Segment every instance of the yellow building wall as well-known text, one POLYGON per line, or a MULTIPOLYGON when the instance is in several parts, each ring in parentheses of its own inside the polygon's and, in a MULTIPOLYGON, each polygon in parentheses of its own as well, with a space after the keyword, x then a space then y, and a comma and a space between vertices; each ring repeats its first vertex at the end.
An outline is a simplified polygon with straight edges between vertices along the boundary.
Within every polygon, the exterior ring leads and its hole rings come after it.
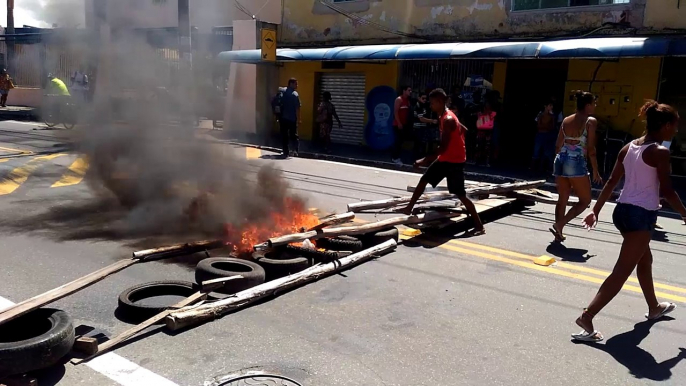
MULTIPOLYGON (((404 37, 392 31, 425 37, 431 37, 443 41, 473 39, 495 36, 537 34, 547 32, 582 31, 595 29, 607 22, 620 22, 623 12, 630 9, 630 4, 610 7, 573 7, 537 12, 524 11, 510 12, 510 1, 495 0, 358 0, 347 2, 338 2, 334 5, 350 14, 353 18, 342 15, 321 4, 319 0, 284 0, 284 20, 279 41, 286 45, 316 45, 326 42, 337 44, 354 44, 379 43, 385 41, 412 41, 413 37, 404 37), (385 27, 392 32, 382 31, 378 25, 385 27)), ((659 2, 665 0, 650 0, 659 2)))
POLYGON ((503 98, 505 91, 506 80, 507 66, 507 62, 495 62, 494 65, 493 76, 493 80, 492 85, 494 90, 498 91, 503 98))
MULTIPOLYGON (((644 130, 644 125, 638 115, 638 111, 646 99, 656 99, 661 62, 661 58, 633 58, 603 62, 593 83, 591 91, 598 96, 598 103, 595 114, 601 122, 609 124, 612 129, 628 132, 635 136, 640 136, 644 130)), ((569 65, 564 111, 566 115, 574 113, 576 108, 575 101, 571 97, 574 90, 581 90, 588 91, 591 80, 600 62, 595 60, 570 60, 569 65)))
POLYGON ((679 7, 678 1, 666 0, 647 0, 644 16, 644 26, 648 28, 657 29, 673 28, 674 29, 682 29, 686 28, 686 5, 683 1, 679 7))
MULTIPOLYGON (((296 78, 298 82, 298 91, 302 105, 301 114, 302 123, 299 128, 299 134, 302 139, 313 140, 314 115, 319 96, 315 95, 316 87, 316 73, 345 72, 354 72, 366 74, 366 93, 378 86, 384 86, 397 87, 398 71, 398 61, 386 62, 388 63, 370 64, 348 62, 345 69, 326 70, 322 68, 321 62, 303 62, 285 63, 280 70, 280 85, 285 86, 290 78, 296 78)), ((365 111, 365 124, 367 121, 367 111, 365 111)))

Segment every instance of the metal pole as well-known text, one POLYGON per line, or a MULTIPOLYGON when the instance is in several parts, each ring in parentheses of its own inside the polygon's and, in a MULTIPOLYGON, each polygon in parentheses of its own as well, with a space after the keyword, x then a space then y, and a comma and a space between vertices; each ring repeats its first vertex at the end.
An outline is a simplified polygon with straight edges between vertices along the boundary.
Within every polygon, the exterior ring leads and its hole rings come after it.
POLYGON ((191 99, 188 101, 181 101, 187 103, 181 103, 185 111, 181 111, 184 117, 181 121, 195 122, 194 111, 194 96, 192 62, 191 29, 190 16, 190 0, 178 0, 178 26, 179 48, 179 67, 181 83, 180 85, 184 91, 180 92, 178 95, 186 95, 191 99))
MULTIPOLYGON (((6 62, 6 66, 9 74, 14 68, 15 46, 15 41, 13 36, 6 40, 7 53, 6 62)), ((6 34, 11 35, 15 34, 14 15, 14 0, 7 0, 7 23, 6 34)))

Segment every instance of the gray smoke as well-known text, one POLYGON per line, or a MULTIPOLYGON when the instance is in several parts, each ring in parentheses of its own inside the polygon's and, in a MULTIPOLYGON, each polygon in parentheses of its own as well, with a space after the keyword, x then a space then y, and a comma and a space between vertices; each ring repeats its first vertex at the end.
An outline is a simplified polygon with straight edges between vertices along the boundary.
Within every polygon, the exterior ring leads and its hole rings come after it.
POLYGON ((63 28, 81 28, 85 27, 85 0, 22 0, 16 2, 16 6, 30 13, 35 19, 45 22, 51 26, 56 25, 63 28))
MULTIPOLYGON (((107 48, 110 76, 105 89, 99 82, 101 71, 93 77, 95 87, 106 91, 103 97, 96 98, 91 107, 82 111, 72 139, 76 151, 86 156, 90 165, 86 180, 94 195, 87 200, 80 198, 69 204, 61 203, 48 211, 17 223, 7 220, 0 225, 18 230, 44 232, 59 239, 114 239, 149 240, 155 236, 174 236, 173 241, 184 242, 202 236, 235 238, 245 226, 257 224, 273 228, 271 213, 289 214, 293 203, 300 209, 306 208, 304 200, 294 195, 278 170, 267 167, 260 170, 237 157, 231 146, 198 138, 192 119, 183 113, 184 107, 193 104, 193 92, 182 83, 190 78, 188 73, 178 69, 178 64, 164 55, 165 51, 150 45, 145 38, 131 32, 119 31, 112 45, 107 48), (227 229, 233 229, 236 234, 227 234, 227 229)), ((197 68, 208 68, 210 73, 194 72, 193 85, 212 78, 212 65, 197 68)), ((224 130, 241 130, 226 123, 224 130)))

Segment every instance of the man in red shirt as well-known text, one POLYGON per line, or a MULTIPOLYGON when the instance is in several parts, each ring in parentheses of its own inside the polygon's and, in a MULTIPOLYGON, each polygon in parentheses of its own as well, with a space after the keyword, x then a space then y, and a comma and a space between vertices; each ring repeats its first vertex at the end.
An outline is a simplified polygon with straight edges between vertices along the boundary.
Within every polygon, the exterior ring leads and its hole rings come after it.
POLYGON ((415 162, 415 167, 429 166, 416 188, 410 202, 401 212, 411 214, 416 203, 429 183, 435 188, 443 179, 447 179, 449 192, 458 196, 472 218, 474 222, 474 228, 473 235, 478 235, 486 233, 484 227, 473 203, 467 196, 465 188, 464 167, 466 160, 465 133, 466 129, 459 121, 453 112, 446 108, 447 94, 441 89, 436 89, 431 92, 429 97, 432 110, 440 116, 439 125, 441 136, 441 142, 437 154, 426 157, 415 162))

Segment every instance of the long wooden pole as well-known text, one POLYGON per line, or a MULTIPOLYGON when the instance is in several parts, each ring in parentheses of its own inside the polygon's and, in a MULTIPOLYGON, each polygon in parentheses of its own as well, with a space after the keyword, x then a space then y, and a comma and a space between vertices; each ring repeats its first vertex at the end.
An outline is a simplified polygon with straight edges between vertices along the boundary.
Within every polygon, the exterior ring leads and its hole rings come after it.
MULTIPOLYGON (((489 194, 502 194, 514 191, 532 189, 545 184, 545 180, 540 180, 536 181, 527 181, 511 183, 481 187, 477 186, 466 189, 467 194, 475 196, 489 194)), ((357 203, 348 204, 348 211, 356 213, 367 210, 387 208, 407 203, 411 200, 411 196, 407 196, 375 201, 365 201, 357 203)), ((420 197, 418 203, 439 201, 453 199, 458 197, 448 192, 435 192, 425 194, 420 197)))
POLYGON ((310 228, 308 231, 319 230, 317 229, 322 229, 329 226, 334 225, 345 223, 350 221, 355 218, 355 214, 352 212, 348 212, 346 213, 340 214, 326 217, 320 220, 320 224, 310 228))
POLYGON ((0 312, 0 325, 16 318, 36 309, 65 297, 94 284, 112 275, 141 261, 137 259, 125 259, 68 283, 19 303, 0 312))
POLYGON ((185 328, 220 316, 251 304, 273 294, 306 284, 316 280, 322 276, 334 273, 363 262, 371 258, 375 255, 395 248, 397 244, 394 240, 389 240, 381 244, 363 251, 353 254, 330 263, 314 266, 298 273, 279 279, 274 280, 237 293, 232 297, 210 304, 202 305, 198 307, 182 309, 172 313, 166 319, 166 326, 173 331, 185 328))

